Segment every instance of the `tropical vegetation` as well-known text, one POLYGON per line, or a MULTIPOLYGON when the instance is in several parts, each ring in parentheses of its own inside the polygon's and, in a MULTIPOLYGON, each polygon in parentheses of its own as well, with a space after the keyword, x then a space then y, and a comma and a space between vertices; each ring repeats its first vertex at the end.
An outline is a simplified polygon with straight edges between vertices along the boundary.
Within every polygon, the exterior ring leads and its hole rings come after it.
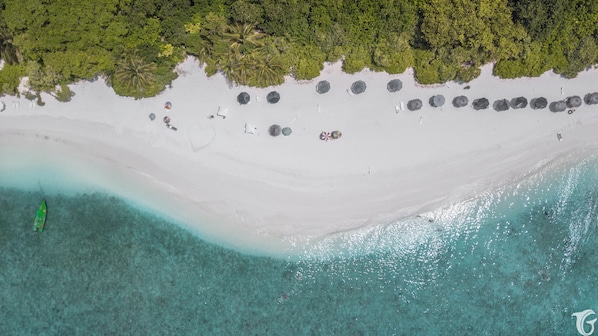
POLYGON ((0 94, 16 94, 21 77, 28 76, 30 89, 36 92, 48 91, 65 101, 72 96, 66 84, 81 80, 94 80, 102 76, 117 94, 139 98, 156 95, 176 78, 174 67, 189 55, 197 57, 204 65, 208 75, 223 73, 231 83, 262 87, 281 84, 287 74, 301 80, 318 76, 325 62, 342 61, 344 72, 355 73, 365 68, 396 74, 412 67, 418 81, 425 84, 446 82, 451 80, 468 81, 478 76, 482 65, 494 62, 494 73, 501 77, 537 76, 549 70, 571 78, 598 61, 598 1, 592 0, 232 0, 0 0, 0 58, 3 64, 0 74, 0 94))

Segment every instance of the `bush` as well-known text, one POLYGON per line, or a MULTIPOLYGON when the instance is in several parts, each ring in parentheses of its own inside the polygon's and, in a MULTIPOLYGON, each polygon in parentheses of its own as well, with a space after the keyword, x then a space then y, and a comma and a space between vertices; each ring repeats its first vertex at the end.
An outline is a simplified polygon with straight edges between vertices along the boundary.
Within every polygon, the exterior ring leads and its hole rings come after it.
POLYGON ((351 74, 356 73, 371 65, 371 56, 369 52, 363 47, 356 47, 350 49, 343 62, 342 68, 344 72, 351 74))
POLYGON ((414 76, 417 82, 424 84, 433 84, 442 83, 454 78, 456 74, 456 68, 451 77, 450 68, 440 60, 434 58, 437 56, 432 52, 427 50, 416 50, 416 63, 414 67, 414 76))
POLYGON ((25 91, 27 92, 24 92, 24 97, 28 100, 32 101, 37 98, 36 94, 33 93, 29 91, 25 91))
POLYGON ((67 102, 71 100, 71 99, 75 94, 68 86, 64 84, 60 86, 60 89, 56 90, 54 96, 58 102, 67 102))
POLYGON ((323 68, 323 64, 325 61, 325 55, 320 50, 313 46, 307 45, 300 46, 292 46, 291 62, 292 74, 296 80, 307 80, 312 79, 318 76, 323 68))
POLYGON ((21 64, 5 64, 0 73, 0 87, 1 91, 0 94, 4 94, 13 95, 18 94, 18 87, 21 79, 25 74, 25 67, 21 64))
POLYGON ((46 103, 42 101, 41 96, 39 92, 37 92, 35 96, 36 100, 36 104, 39 106, 44 106, 45 104, 46 103))
POLYGON ((456 78, 458 81, 465 82, 469 82, 474 79, 478 77, 481 73, 481 69, 475 66, 471 66, 466 68, 462 68, 457 71, 456 78))

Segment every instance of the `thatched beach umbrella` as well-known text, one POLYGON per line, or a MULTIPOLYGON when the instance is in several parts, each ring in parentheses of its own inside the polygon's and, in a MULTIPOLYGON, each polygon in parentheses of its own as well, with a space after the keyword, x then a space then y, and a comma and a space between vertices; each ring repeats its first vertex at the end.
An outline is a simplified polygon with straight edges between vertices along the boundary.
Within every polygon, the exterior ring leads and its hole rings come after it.
POLYGON ((274 124, 269 127, 268 132, 271 136, 275 137, 280 135, 282 132, 281 126, 274 124))
POLYGON ((445 99, 443 95, 434 95, 436 96, 432 96, 429 100, 429 104, 433 107, 440 107, 444 105, 445 101, 445 99))
POLYGON ((567 108, 567 104, 563 101, 558 101, 550 103, 549 108, 551 112, 562 112, 566 110, 567 108))
POLYGON ((582 105, 582 99, 578 96, 571 96, 566 99, 566 103, 569 108, 576 108, 582 105))
POLYGON ((454 98, 452 103, 454 107, 458 107, 456 108, 467 106, 468 104, 468 98, 465 96, 458 96, 454 98))
POLYGON ((422 105, 422 101, 419 99, 412 99, 414 100, 410 100, 407 104, 407 108, 411 111, 415 111, 421 109, 423 104, 422 105))
POLYGON ((545 109, 548 104, 547 99, 543 97, 539 97, 537 98, 533 98, 530 102, 530 107, 535 110, 538 109, 545 109))
POLYGON ((364 81, 359 80, 359 81, 354 82, 351 87, 351 89, 352 93, 357 94, 359 94, 364 93, 367 87, 364 81))
POLYGON ((322 94, 328 92, 330 89, 330 84, 328 81, 324 80, 319 82, 318 82, 316 86, 316 91, 320 94, 322 94))
POLYGON ((593 105, 598 104, 598 92, 594 92, 596 93, 591 93, 587 94, 584 98, 585 103, 589 105, 593 105))
POLYGON ((528 102, 526 98, 524 97, 519 97, 511 99, 510 104, 510 105, 513 109, 517 109, 524 108, 527 106, 528 102))
POLYGON ((268 92, 267 99, 268 103, 273 104, 277 103, 280 99, 280 95, 277 91, 273 91, 269 93, 268 92))
POLYGON ((489 107, 489 100, 486 98, 478 98, 473 101, 472 105, 475 110, 479 110, 486 109, 489 107))
POLYGON ((282 128, 282 133, 284 136, 288 136, 292 133, 292 129, 289 127, 286 127, 282 128))
POLYGON ((509 110, 509 101, 505 99, 500 99, 502 100, 496 100, 493 104, 494 111, 495 110, 499 112, 509 110))
POLYGON ((387 85, 387 90, 390 92, 397 92, 401 90, 402 88, 402 82, 398 79, 394 79, 390 81, 389 81, 387 85))
POLYGON ((250 101, 250 95, 246 92, 242 92, 238 95, 237 99, 238 103, 242 105, 248 104, 250 101))

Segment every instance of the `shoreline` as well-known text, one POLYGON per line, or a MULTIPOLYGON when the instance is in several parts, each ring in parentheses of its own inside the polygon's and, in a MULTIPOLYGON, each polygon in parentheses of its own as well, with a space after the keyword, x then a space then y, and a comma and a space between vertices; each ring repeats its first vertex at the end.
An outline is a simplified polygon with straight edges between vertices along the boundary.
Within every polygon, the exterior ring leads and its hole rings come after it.
MULTIPOLYGON (((592 83, 598 72, 590 69, 571 81, 550 73, 534 79, 501 80, 491 76, 489 67, 483 67, 481 77, 467 84, 450 83, 442 87, 424 88, 416 86, 410 71, 395 76, 367 71, 352 75, 343 74, 338 64, 327 66, 319 77, 309 83, 289 81, 278 87, 265 89, 229 87, 221 75, 207 78, 196 62, 188 60, 180 66, 181 75, 170 88, 157 97, 137 100, 117 96, 100 81, 70 86, 76 95, 70 103, 60 103, 44 94, 45 107, 31 106, 24 99, 2 97, 8 108, 0 114, 0 153, 24 153, 23 164, 32 164, 26 153, 37 147, 44 149, 48 161, 57 167, 79 161, 87 170, 89 183, 182 223, 209 241, 257 254, 281 255, 294 254, 311 241, 331 234, 379 224, 410 216, 460 200, 525 174, 542 164, 581 149, 598 150, 592 143, 598 130, 598 107, 583 104, 572 115, 528 108, 498 112, 491 109, 476 111, 470 106, 473 99, 484 96, 491 100, 524 96, 529 100, 542 95, 550 102, 572 95, 584 95, 598 90, 592 83), (417 97, 425 103, 421 110, 396 113, 394 107, 417 97), (289 137, 270 137, 266 130, 272 123, 294 128, 289 137), (324 142, 317 138, 320 131, 336 129, 343 131, 342 139, 324 142), (364 94, 351 96, 346 91, 354 80, 364 80, 368 86, 364 94), (447 101, 442 108, 431 108, 426 100, 434 94, 443 94, 447 101), (400 78, 404 88, 396 94, 386 91, 387 80, 400 78), (452 98, 461 94, 470 98, 469 106, 457 109, 451 105, 452 98), (329 80, 332 90, 321 96, 314 91, 318 80, 329 80), (247 106, 238 105, 235 98, 241 90, 249 92, 253 101, 247 106), (279 104, 266 104, 265 95, 274 89, 282 95, 279 104), (167 114, 179 131, 168 130, 160 120, 167 114), (227 118, 207 119, 218 111, 218 107, 228 108, 227 118), (243 133, 246 122, 257 127, 257 134, 243 133), (163 109, 165 100, 173 103, 172 111, 163 109), (563 141, 557 141, 556 132, 563 132, 563 141), (156 120, 149 121, 148 113, 156 114, 156 120)), ((0 176, 11 170, 8 164, 0 165, 0 176)))

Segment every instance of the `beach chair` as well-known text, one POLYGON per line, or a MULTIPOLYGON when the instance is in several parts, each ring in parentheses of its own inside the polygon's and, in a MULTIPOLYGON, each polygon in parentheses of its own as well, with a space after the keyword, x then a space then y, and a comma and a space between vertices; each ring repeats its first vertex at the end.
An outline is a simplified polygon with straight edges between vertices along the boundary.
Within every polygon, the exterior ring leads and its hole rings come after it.
POLYGON ((228 108, 224 108, 218 107, 217 116, 219 116, 223 118, 224 120, 227 117, 228 113, 228 108))
POLYGON ((253 126, 254 125, 248 124, 246 122, 245 127, 245 133, 253 134, 257 131, 257 127, 253 126))

